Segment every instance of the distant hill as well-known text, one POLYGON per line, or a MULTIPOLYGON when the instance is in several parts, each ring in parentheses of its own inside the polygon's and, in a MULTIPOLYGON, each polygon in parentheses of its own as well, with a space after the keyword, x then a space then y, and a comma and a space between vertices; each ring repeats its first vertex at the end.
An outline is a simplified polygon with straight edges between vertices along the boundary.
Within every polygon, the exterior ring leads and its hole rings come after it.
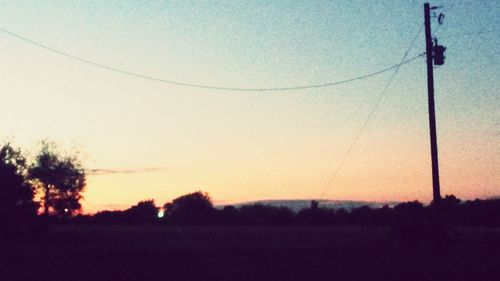
MULTIPOLYGON (((325 208, 338 209, 343 208, 349 210, 363 206, 368 206, 372 208, 380 208, 386 205, 393 207, 401 202, 379 202, 361 201, 339 200, 315 200, 319 202, 319 207, 325 208)), ((290 209, 295 212, 297 212, 303 209, 310 207, 311 200, 258 200, 260 201, 255 201, 239 203, 235 204, 228 204, 236 207, 240 207, 246 205, 260 204, 272 206, 277 207, 286 207, 290 209)), ((215 208, 222 208, 226 205, 220 205, 215 208)))

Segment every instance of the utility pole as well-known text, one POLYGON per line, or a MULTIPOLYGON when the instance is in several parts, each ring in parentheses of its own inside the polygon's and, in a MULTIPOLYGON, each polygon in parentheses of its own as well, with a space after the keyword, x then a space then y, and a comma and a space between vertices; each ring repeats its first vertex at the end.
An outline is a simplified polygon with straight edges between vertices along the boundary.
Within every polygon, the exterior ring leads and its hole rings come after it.
MULTIPOLYGON (((438 158, 437 139, 436 124, 435 111, 434 88, 433 65, 434 64, 440 65, 444 63, 444 53, 445 47, 437 45, 437 40, 435 40, 435 45, 433 45, 433 40, 431 32, 431 11, 438 7, 431 7, 429 3, 424 3, 424 16, 426 48, 427 66, 428 96, 428 106, 429 120, 430 138, 433 184, 433 203, 438 207, 441 200, 440 190, 439 171, 438 158)), ((444 18, 441 13, 439 17, 439 23, 442 23, 442 18, 444 18)))

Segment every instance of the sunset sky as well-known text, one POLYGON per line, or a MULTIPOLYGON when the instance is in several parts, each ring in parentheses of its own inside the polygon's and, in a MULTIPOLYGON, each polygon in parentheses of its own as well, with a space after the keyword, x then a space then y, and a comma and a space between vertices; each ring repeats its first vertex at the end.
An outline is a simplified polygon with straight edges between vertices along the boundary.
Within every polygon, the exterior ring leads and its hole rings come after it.
MULTIPOLYGON (((126 208, 144 199, 154 199, 159 206, 185 193, 199 190, 208 191, 218 204, 265 199, 295 199, 416 200, 427 202, 432 198, 425 58, 420 58, 402 66, 371 116, 372 110, 394 71, 336 86, 304 90, 252 92, 198 88, 174 85, 135 77, 79 61, 21 40, 5 30, 54 49, 90 61, 122 70, 172 81, 224 87, 251 88, 289 87, 334 82, 372 73, 398 63, 417 34, 417 38, 407 57, 411 58, 425 51, 424 33, 419 31, 423 21, 423 1, 124 1, 0 1, 0 98, 0 141, 9 141, 34 154, 41 139, 49 138, 68 151, 81 151, 85 167, 98 172, 90 173, 83 203, 85 211, 126 208)), ((447 47, 445 65, 435 68, 437 118, 442 194, 453 194, 464 199, 500 195, 500 0, 478 1, 457 0, 432 3, 443 6, 444 24, 439 26, 433 18, 433 28, 440 43, 447 47)))

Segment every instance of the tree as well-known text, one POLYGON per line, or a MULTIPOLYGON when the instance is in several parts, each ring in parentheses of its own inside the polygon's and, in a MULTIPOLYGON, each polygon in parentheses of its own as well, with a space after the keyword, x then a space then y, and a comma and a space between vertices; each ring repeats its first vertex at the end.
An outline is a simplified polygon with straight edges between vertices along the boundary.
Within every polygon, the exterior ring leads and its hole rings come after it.
POLYGON ((215 210, 213 206, 212 201, 208 193, 199 191, 176 198, 170 203, 164 204, 165 218, 166 219, 173 223, 180 224, 190 224, 194 225, 199 224, 208 224, 213 217, 215 210))
POLYGON ((141 201, 137 204, 128 209, 123 212, 125 217, 128 222, 133 223, 137 223, 142 224, 147 223, 151 223, 155 222, 158 218, 158 210, 159 208, 155 206, 154 200, 149 200, 141 201))
POLYGON ((26 182, 26 160, 19 149, 15 149, 8 143, 0 147, 0 220, 4 223, 11 223, 18 222, 24 219, 34 216, 36 213, 37 204, 33 200, 34 196, 34 192, 30 185, 26 182))
POLYGON ((63 217, 68 217, 76 213, 81 210, 81 205, 79 201, 84 197, 81 194, 86 184, 86 174, 79 160, 76 156, 61 156, 56 150, 55 144, 44 141, 42 147, 35 160, 28 170, 29 176, 35 187, 43 192, 42 204, 43 202, 43 213, 46 215, 53 214, 63 217))

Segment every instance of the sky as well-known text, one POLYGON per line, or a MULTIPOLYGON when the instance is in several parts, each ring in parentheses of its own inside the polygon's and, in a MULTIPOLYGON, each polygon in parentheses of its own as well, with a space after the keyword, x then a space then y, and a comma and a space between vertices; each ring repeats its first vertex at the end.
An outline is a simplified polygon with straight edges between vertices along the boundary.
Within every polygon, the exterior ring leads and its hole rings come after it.
MULTIPOLYGON (((169 81, 230 88, 278 88, 329 83, 366 75, 399 63, 409 48, 407 59, 425 52, 422 1, 47 1, 0 1, 0 98, 0 141, 9 141, 34 155, 41 139, 52 139, 64 150, 79 154, 89 173, 83 206, 86 212, 126 208, 141 200, 152 199, 160 206, 181 195, 198 190, 207 191, 218 205, 263 199, 342 199, 377 201, 416 200, 427 202, 432 198, 425 57, 419 58, 382 74, 330 87, 283 91, 240 91, 181 86, 136 77, 89 64, 19 39, 11 33, 66 54, 109 67, 169 81)), ((481 198, 500 195, 500 54, 500 1, 436 1, 445 17, 442 25, 432 18, 432 29, 440 44, 447 47, 445 64, 434 69, 442 194, 453 194, 463 199, 481 198)))

